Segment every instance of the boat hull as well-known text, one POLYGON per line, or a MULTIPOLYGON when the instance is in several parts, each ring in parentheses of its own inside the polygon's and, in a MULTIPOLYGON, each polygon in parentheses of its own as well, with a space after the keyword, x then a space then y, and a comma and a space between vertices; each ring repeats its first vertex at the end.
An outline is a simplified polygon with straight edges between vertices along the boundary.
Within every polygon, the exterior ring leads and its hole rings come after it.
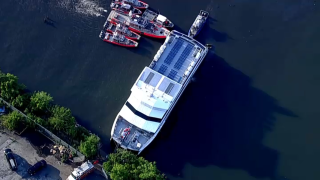
MULTIPOLYGON (((127 38, 133 40, 140 40, 140 36, 133 37, 125 35, 123 35, 127 38)), ((115 33, 109 29, 107 31, 111 33, 115 33)), ((133 31, 132 33, 134 33, 133 31)), ((136 33, 135 32, 135 34, 136 34, 136 33)))
POLYGON ((104 39, 103 41, 117 45, 124 47, 133 48, 138 46, 138 44, 131 45, 121 44, 123 43, 118 43, 113 41, 109 41, 104 39))
POLYGON ((191 28, 190 28, 188 32, 188 36, 193 38, 198 35, 200 31, 201 31, 203 27, 206 22, 206 20, 200 27, 196 33, 194 34, 191 33, 192 26, 191 28))
POLYGON ((197 36, 204 26, 209 16, 209 13, 205 11, 201 10, 199 14, 194 22, 190 28, 188 32, 188 36, 194 38, 196 36, 197 36), (196 22, 199 17, 203 17, 205 18, 203 22, 201 24, 199 28, 194 35, 192 32, 191 33, 193 27, 195 26, 196 22))
MULTIPOLYGON (((123 14, 127 15, 130 13, 127 11, 121 10, 114 8, 111 9, 113 10, 123 14)), ((139 9, 139 12, 136 11, 131 14, 138 15, 142 14, 142 13, 139 9)))
POLYGON ((150 6, 148 4, 142 1, 138 1, 144 5, 143 7, 137 6, 133 6, 134 8, 141 9, 143 10, 148 8, 150 6))
POLYGON ((150 6, 148 4, 142 1, 138 1, 142 4, 144 5, 142 6, 138 6, 134 4, 126 2, 128 4, 129 4, 134 8, 141 9, 139 10, 144 10, 148 8, 150 6))
POLYGON ((155 38, 162 39, 164 39, 168 36, 161 36, 149 33, 144 32, 133 28, 131 27, 129 27, 129 29, 140 34, 150 37, 155 38))

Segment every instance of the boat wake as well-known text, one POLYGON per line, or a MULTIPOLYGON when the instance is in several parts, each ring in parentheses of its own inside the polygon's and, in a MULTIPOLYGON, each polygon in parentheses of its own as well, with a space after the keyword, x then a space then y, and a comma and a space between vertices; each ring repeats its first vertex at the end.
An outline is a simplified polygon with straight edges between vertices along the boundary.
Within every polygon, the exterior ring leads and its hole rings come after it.
POLYGON ((95 16, 99 17, 100 16, 104 17, 103 13, 108 11, 106 10, 100 6, 97 0, 59 0, 58 4, 61 7, 77 13, 88 15, 95 16))

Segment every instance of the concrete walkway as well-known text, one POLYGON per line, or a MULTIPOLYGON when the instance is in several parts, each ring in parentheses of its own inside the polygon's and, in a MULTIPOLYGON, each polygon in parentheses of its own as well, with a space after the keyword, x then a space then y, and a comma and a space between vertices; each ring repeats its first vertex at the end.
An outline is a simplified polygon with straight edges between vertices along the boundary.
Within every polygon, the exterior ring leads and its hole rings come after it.
POLYGON ((69 176, 73 169, 71 166, 63 164, 64 163, 59 162, 56 158, 52 156, 48 156, 45 158, 40 157, 36 152, 36 151, 27 140, 18 136, 15 136, 2 132, 0 134, 0 180, 14 180, 23 179, 52 180, 56 180, 65 179, 69 176), (18 166, 18 171, 11 171, 8 164, 5 160, 4 154, 3 152, 5 148, 10 148, 13 152, 17 162, 18 166), (45 159, 49 165, 44 169, 40 171, 40 172, 33 176, 28 176, 27 169, 41 159, 45 159))

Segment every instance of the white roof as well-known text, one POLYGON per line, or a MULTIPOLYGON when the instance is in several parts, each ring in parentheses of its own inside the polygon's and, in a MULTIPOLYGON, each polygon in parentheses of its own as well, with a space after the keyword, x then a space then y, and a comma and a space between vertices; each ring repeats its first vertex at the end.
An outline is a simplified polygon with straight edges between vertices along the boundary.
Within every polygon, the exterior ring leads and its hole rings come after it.
POLYGON ((88 162, 83 163, 81 166, 80 166, 74 169, 75 170, 71 173, 75 176, 78 177, 82 176, 82 174, 83 174, 88 170, 93 168, 94 167, 92 163, 88 162))
POLYGON ((157 16, 157 20, 163 22, 165 22, 167 18, 164 16, 160 14, 157 16))
POLYGON ((130 9, 132 7, 128 4, 123 4, 122 7, 128 9, 130 9))
MULTIPOLYGON (((131 89, 131 94, 127 101, 132 105, 135 110, 149 117, 154 118, 158 118, 160 122, 165 113, 169 108, 172 102, 180 90, 182 85, 153 70, 146 66, 131 89)), ((132 112, 125 104, 118 115, 122 116, 126 120, 132 124, 140 128, 154 133, 158 128, 160 123, 148 120, 149 119, 145 117, 141 117, 132 112)))
POLYGON ((147 131, 155 133, 158 128, 160 124, 161 123, 150 121, 146 121, 148 120, 143 119, 136 115, 125 105, 124 105, 121 110, 119 114, 122 117, 127 121, 132 124, 138 127, 147 131))
POLYGON ((144 114, 150 117, 153 117, 161 119, 165 113, 168 108, 169 108, 170 104, 169 102, 166 102, 161 99, 150 98, 145 94, 141 93, 142 92, 137 89, 135 92, 137 93, 132 93, 129 98, 128 101, 135 109, 144 114))

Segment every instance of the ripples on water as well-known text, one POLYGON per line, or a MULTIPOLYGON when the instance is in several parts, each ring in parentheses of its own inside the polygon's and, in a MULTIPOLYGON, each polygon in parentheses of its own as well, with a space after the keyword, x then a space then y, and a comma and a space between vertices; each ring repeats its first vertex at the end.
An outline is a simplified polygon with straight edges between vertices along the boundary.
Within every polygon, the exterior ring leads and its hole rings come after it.
POLYGON ((106 10, 100 6, 99 2, 98 1, 82 0, 59 0, 58 3, 60 7, 67 9, 74 12, 83 14, 87 15, 100 16, 104 16, 102 12, 106 12, 106 10))
POLYGON ((43 10, 44 4, 46 4, 53 7, 57 6, 61 8, 65 9, 72 13, 78 13, 91 16, 95 16, 99 17, 100 16, 104 17, 104 13, 108 11, 104 9, 101 4, 98 0, 62 0, 54 1, 34 0, 17 0, 18 4, 22 6, 22 8, 30 10, 34 10, 37 9, 41 11, 43 10))

